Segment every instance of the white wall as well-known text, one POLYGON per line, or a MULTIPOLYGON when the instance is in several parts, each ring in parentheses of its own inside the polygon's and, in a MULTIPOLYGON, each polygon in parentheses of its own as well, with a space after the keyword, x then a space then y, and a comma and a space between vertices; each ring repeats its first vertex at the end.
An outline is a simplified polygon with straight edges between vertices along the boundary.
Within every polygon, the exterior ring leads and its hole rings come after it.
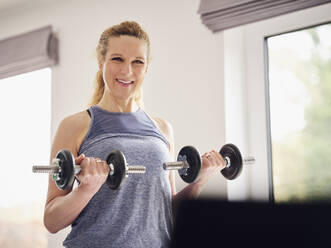
MULTIPOLYGON (((152 114, 167 119, 173 126, 175 134, 176 153, 184 145, 194 145, 202 152, 214 149, 219 150, 224 143, 223 63, 223 40, 222 33, 213 34, 202 24, 197 13, 199 0, 167 1, 158 1, 148 0, 132 1, 98 0, 94 1, 80 0, 52 1, 31 2, 13 9, 0 12, 0 39, 8 37, 48 25, 52 25, 60 41, 60 63, 52 69, 52 135, 54 135, 60 120, 68 115, 85 109, 92 92, 92 84, 97 68, 95 49, 99 36, 104 29, 125 20, 134 20, 139 22, 149 34, 152 42, 152 63, 147 77, 144 84, 144 95, 146 110, 152 114)), ((226 181, 218 174, 207 186, 201 196, 214 196, 226 198, 226 181)), ((68 229, 51 236, 49 247, 59 247, 68 229)), ((177 177, 176 182, 179 190, 186 185, 177 177)))

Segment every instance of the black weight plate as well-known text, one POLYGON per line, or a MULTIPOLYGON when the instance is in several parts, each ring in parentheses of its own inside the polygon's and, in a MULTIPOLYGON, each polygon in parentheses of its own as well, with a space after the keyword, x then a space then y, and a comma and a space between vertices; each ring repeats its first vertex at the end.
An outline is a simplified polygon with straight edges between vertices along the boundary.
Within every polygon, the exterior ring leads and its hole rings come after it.
POLYGON ((61 171, 59 174, 59 180, 56 181, 57 186, 61 189, 64 190, 69 189, 73 184, 75 178, 74 171, 74 158, 72 154, 69 150, 61 150, 57 153, 56 158, 60 160, 59 165, 60 169, 61 167, 61 171))
POLYGON ((187 170, 185 174, 180 174, 181 178, 187 183, 191 183, 195 181, 198 177, 200 173, 201 168, 201 164, 202 164, 200 155, 198 151, 194 147, 190 146, 185 146, 179 152, 177 160, 179 159, 179 156, 186 156, 186 159, 190 167, 187 170))
POLYGON ((116 190, 114 189, 119 189, 126 176, 126 161, 124 156, 122 152, 118 150, 114 150, 108 155, 107 160, 107 164, 113 164, 114 168, 114 172, 112 176, 109 174, 106 182, 111 189, 116 190))
POLYGON ((242 170, 242 158, 241 154, 239 150, 235 145, 231 144, 225 144, 221 149, 219 153, 221 154, 223 158, 228 157, 230 161, 230 166, 225 168, 221 170, 222 175, 228 180, 232 180, 238 177, 240 174, 242 170))

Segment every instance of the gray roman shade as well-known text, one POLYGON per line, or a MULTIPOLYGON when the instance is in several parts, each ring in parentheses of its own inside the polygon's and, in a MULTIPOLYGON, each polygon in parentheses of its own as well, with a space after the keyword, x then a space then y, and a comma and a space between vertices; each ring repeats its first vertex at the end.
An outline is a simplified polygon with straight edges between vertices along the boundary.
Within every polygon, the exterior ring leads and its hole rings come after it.
POLYGON ((307 8, 327 3, 331 3, 331 0, 201 0, 198 12, 201 16, 202 21, 208 28, 214 32, 241 25, 269 18, 307 8))
POLYGON ((58 60, 58 41, 52 32, 51 25, 43 28, 26 33, 13 37, 8 38, 0 41, 0 79, 31 71, 40 69, 57 64, 58 60))

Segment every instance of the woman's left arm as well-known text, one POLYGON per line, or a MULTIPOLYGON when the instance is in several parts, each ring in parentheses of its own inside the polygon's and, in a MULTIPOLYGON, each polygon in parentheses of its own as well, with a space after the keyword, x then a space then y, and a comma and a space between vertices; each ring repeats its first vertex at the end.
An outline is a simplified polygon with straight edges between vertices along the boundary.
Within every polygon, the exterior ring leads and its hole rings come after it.
MULTIPOLYGON (((179 203, 183 200, 188 199, 196 199, 208 181, 222 169, 225 167, 225 162, 222 157, 219 153, 214 151, 206 153, 202 155, 202 166, 200 174, 198 179, 194 183, 189 184, 178 193, 176 191, 175 180, 175 176, 174 171, 170 171, 169 176, 170 183, 172 192, 172 205, 174 217, 178 208, 179 203)), ((157 120, 153 119, 157 122, 160 129, 168 141, 171 158, 174 162, 174 136, 172 127, 169 123, 159 118, 157 120)))

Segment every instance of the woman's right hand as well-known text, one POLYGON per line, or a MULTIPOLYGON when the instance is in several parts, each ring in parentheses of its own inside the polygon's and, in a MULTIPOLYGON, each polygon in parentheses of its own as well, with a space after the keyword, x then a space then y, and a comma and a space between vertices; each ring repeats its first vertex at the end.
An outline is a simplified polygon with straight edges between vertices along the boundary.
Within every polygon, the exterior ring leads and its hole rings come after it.
POLYGON ((109 167, 106 161, 101 161, 99 158, 87 157, 86 158, 84 154, 82 154, 76 158, 75 159, 75 164, 81 166, 81 170, 79 174, 76 175, 76 177, 79 181, 80 183, 78 187, 79 187, 90 192, 92 192, 96 193, 101 187, 105 181, 106 181, 109 174, 109 167))

